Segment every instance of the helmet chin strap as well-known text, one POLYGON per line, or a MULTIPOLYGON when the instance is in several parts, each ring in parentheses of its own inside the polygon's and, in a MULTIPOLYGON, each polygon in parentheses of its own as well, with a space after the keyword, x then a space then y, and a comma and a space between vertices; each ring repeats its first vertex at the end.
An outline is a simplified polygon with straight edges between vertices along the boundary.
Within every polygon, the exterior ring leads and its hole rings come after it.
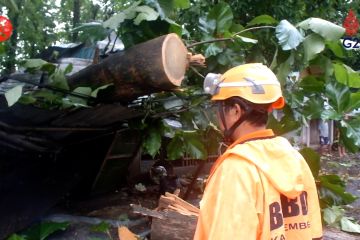
POLYGON ((248 117, 253 110, 253 109, 246 104, 240 100, 235 101, 244 109, 245 109, 245 113, 229 128, 227 127, 225 119, 225 112, 224 101, 219 102, 218 105, 218 109, 220 114, 220 118, 224 127, 224 139, 225 143, 230 143, 233 141, 232 136, 234 132, 248 117))

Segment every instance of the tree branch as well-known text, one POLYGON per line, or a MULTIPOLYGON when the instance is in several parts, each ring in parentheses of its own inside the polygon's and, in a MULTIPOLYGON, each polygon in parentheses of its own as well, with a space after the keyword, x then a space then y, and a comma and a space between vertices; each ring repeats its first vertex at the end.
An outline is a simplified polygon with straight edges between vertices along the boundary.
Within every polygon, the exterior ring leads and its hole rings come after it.
POLYGON ((191 48, 196 46, 199 45, 210 43, 223 41, 227 41, 232 40, 238 35, 245 32, 258 29, 264 29, 271 28, 273 29, 277 27, 267 25, 267 26, 252 27, 252 28, 245 29, 236 33, 231 36, 233 37, 223 38, 219 38, 203 41, 192 43, 194 44, 187 45, 187 48, 191 48))

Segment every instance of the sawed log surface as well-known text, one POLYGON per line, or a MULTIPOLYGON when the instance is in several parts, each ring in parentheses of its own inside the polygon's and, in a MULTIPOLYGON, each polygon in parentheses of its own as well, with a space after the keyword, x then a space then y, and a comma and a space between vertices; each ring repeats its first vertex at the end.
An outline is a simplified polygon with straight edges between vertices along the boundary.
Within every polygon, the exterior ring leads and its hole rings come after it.
POLYGON ((128 100, 133 99, 139 96, 161 91, 174 89, 180 85, 184 77, 186 69, 189 63, 188 54, 187 50, 181 39, 175 34, 168 34, 134 46, 122 52, 111 55, 99 64, 92 65, 69 77, 69 85, 73 88, 79 86, 88 86, 97 87, 113 83, 115 90, 110 95, 110 100, 128 100))

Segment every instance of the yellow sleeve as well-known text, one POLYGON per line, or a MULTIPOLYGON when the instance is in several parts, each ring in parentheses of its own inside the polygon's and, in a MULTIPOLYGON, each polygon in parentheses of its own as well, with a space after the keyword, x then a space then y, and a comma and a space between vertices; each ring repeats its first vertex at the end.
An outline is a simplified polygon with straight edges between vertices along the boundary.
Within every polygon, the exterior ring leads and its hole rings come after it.
POLYGON ((259 226, 258 212, 256 208, 256 189, 259 184, 257 180, 258 176, 256 168, 248 162, 237 159, 228 158, 219 166, 206 187, 204 195, 200 205, 200 214, 194 239, 197 240, 214 240, 237 239, 247 239, 249 240, 256 239, 259 226))

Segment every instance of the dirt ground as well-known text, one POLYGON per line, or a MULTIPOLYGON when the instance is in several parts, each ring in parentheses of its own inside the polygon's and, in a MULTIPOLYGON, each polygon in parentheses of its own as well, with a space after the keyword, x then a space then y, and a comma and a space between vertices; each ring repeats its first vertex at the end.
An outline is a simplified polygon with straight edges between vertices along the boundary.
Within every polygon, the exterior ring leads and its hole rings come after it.
POLYGON ((354 154, 348 153, 347 156, 339 157, 339 153, 333 151, 323 155, 321 158, 321 172, 325 174, 336 174, 340 176, 346 183, 346 190, 359 198, 354 202, 347 208, 347 215, 353 217, 360 224, 360 153, 354 154))

